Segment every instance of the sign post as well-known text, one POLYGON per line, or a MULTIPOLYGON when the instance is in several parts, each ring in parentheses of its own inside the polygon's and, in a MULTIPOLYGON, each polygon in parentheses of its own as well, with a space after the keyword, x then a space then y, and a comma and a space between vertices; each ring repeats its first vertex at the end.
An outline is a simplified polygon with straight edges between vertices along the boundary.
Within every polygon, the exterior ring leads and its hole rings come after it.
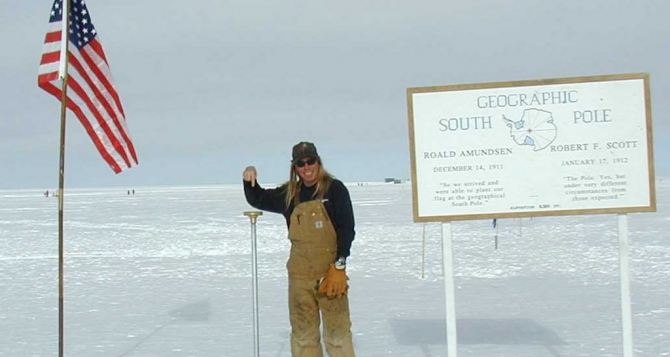
POLYGON ((444 273, 446 326, 447 341, 448 357, 457 357, 457 328, 455 306, 455 287, 453 275, 453 259, 452 236, 452 228, 450 222, 443 222, 442 226, 443 252, 444 273))
MULTIPOLYGON (((622 314, 625 357, 632 357, 632 325, 631 321, 627 213, 656 211, 649 75, 645 73, 410 88, 407 91, 413 198, 413 217, 415 222, 443 222, 443 259, 445 274, 445 296, 447 300, 447 330, 449 357, 456 357, 455 299, 453 289, 453 273, 451 221, 463 220, 513 218, 568 215, 619 214, 619 232, 622 314)), ((522 221, 518 227, 522 234, 522 221)))
POLYGON ((629 255, 630 248, 628 238, 628 220, 626 214, 618 214, 618 221, 619 252, 620 274, 621 304, 623 337, 623 357, 633 357, 632 323, 631 295, 630 286, 630 273, 629 264, 630 260, 629 255))

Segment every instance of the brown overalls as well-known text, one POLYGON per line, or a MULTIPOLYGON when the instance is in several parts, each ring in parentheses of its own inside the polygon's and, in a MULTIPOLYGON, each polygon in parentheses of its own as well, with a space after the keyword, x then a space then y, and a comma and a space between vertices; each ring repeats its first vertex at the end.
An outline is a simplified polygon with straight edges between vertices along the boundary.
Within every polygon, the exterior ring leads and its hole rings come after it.
POLYGON ((330 298, 318 292, 319 280, 324 277, 331 263, 335 262, 337 242, 336 233, 325 208, 321 200, 313 200, 298 204, 291 214, 289 228, 289 238, 291 242, 290 256, 287 265, 289 280, 289 312, 292 329, 291 338, 292 357, 323 357, 320 339, 320 319, 323 318, 323 337, 329 357, 354 357, 347 295, 337 298, 330 298))

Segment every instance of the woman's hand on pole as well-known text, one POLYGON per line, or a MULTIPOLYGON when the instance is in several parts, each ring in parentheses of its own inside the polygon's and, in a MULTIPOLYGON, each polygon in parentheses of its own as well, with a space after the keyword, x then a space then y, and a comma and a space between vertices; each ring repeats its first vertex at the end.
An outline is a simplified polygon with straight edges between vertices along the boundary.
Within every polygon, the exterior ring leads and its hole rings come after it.
POLYGON ((257 176, 257 172, 254 166, 247 166, 244 171, 243 174, 243 180, 251 183, 251 186, 254 187, 256 182, 257 176))

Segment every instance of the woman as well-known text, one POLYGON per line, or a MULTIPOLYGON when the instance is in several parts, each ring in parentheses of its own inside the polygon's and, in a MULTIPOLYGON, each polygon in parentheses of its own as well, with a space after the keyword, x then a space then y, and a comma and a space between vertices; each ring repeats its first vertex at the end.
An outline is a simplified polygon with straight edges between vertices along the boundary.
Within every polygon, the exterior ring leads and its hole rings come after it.
POLYGON ((287 265, 289 280, 289 311, 291 326, 291 348, 293 357, 323 357, 320 339, 320 317, 323 317, 323 337, 329 357, 354 357, 347 292, 346 262, 355 233, 353 211, 348 191, 342 182, 332 177, 325 169, 313 143, 302 141, 293 147, 289 181, 275 189, 264 189, 256 182, 257 172, 253 166, 247 167, 243 173, 244 192, 249 204, 259 209, 283 214, 287 221, 291 246, 290 256, 287 265))

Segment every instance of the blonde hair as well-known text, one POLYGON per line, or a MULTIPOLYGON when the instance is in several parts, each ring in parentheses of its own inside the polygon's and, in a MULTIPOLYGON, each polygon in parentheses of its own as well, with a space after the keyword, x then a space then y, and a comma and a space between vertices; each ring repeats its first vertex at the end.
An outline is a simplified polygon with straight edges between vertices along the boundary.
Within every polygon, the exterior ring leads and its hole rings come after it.
MULTIPOLYGON (((286 207, 289 208, 293 204, 294 206, 300 203, 300 191, 302 183, 294 165, 291 163, 290 170, 289 181, 284 184, 286 193, 285 200, 286 207)), ((321 159, 318 157, 319 170, 317 174, 316 184, 316 188, 312 198, 317 198, 322 199, 329 189, 333 177, 323 166, 321 159)))

